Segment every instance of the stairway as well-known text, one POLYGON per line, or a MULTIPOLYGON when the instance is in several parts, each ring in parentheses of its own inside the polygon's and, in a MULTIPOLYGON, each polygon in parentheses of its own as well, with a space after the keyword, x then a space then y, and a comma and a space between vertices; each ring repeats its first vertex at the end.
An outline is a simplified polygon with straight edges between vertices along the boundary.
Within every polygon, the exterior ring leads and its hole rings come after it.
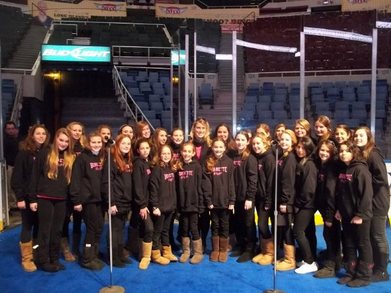
POLYGON ((36 24, 32 24, 21 41, 16 50, 10 59, 8 63, 8 68, 25 69, 32 69, 33 66, 41 49, 41 46, 47 32, 47 29, 41 25, 36 24))

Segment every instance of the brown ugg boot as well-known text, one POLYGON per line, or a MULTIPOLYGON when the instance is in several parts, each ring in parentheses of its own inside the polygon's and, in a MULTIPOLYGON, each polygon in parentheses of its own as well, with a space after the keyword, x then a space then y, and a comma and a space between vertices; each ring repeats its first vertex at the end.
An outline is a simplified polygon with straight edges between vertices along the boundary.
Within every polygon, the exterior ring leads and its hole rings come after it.
POLYGON ((162 256, 168 259, 172 262, 177 262, 178 260, 178 259, 172 252, 171 246, 170 245, 168 246, 162 246, 163 253, 162 256))
POLYGON ((218 261, 221 262, 226 262, 228 257, 227 246, 228 248, 228 238, 220 237, 219 240, 219 252, 218 261))
POLYGON ((68 239, 66 237, 62 237, 64 238, 61 238, 61 251, 63 254, 65 262, 66 261, 70 262, 74 262, 76 259, 74 255, 73 255, 71 251, 68 243, 68 239))
POLYGON ((200 239, 196 240, 194 240, 192 241, 194 253, 193 257, 190 259, 190 263, 193 264, 197 264, 201 262, 203 258, 203 253, 202 240, 200 239))
POLYGON ((296 269, 295 251, 295 247, 294 245, 290 245, 284 244, 284 258, 276 262, 276 270, 281 271, 286 271, 296 269))
POLYGON ((146 270, 149 266, 151 259, 152 246, 152 242, 146 243, 147 242, 142 242, 142 251, 140 251, 140 255, 142 255, 142 257, 139 264, 139 269, 146 270))
POLYGON ((188 237, 182 237, 182 248, 183 252, 179 259, 179 262, 183 263, 188 261, 188 260, 190 256, 190 238, 188 237))
POLYGON ((219 236, 213 236, 212 239, 212 251, 209 258, 211 260, 209 261, 217 262, 219 259, 219 245, 220 243, 219 236))
POLYGON ((157 249, 158 250, 152 250, 152 252, 151 256, 152 262, 162 265, 168 265, 170 262, 170 260, 166 258, 161 255, 161 251, 157 249))
POLYGON ((263 239, 261 240, 262 246, 262 253, 256 256, 251 260, 255 263, 257 263, 263 265, 269 265, 273 263, 274 259, 274 244, 272 238, 268 238, 270 239, 263 239))
POLYGON ((28 241, 30 242, 22 243, 20 242, 21 257, 22 257, 21 263, 24 271, 29 272, 33 272, 37 270, 37 268, 33 261, 33 252, 32 241, 28 241))

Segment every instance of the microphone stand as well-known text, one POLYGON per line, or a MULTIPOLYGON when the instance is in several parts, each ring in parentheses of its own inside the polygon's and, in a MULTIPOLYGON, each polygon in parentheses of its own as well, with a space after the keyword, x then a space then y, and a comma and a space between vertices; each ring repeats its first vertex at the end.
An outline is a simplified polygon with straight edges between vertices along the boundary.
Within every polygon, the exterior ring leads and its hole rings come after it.
POLYGON ((125 292, 125 289, 121 286, 113 286, 113 263, 112 240, 112 230, 111 207, 111 146, 115 145, 114 144, 114 141, 105 137, 106 143, 107 158, 108 178, 108 211, 109 233, 109 252, 110 274, 110 282, 108 286, 101 288, 99 292, 102 293, 121 293, 125 292))
POLYGON ((276 278, 277 272, 276 268, 277 256, 277 228, 278 206, 277 200, 278 194, 278 164, 279 148, 277 143, 276 147, 275 168, 275 181, 274 208, 274 225, 273 229, 274 239, 274 256, 273 277, 273 289, 267 289, 262 292, 267 293, 283 293, 284 291, 277 289, 276 288, 276 278))

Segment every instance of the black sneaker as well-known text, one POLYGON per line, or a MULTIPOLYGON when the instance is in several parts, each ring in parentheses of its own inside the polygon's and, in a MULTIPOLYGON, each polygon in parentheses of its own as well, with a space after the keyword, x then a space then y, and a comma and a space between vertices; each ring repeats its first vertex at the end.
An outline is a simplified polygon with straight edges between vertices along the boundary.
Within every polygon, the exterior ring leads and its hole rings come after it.
POLYGON ((59 267, 53 264, 49 263, 43 263, 45 264, 41 264, 37 267, 41 270, 47 272, 53 272, 51 273, 57 272, 59 271, 59 267))
POLYGON ((348 282, 347 285, 349 287, 355 288, 360 287, 368 286, 370 283, 370 281, 357 278, 358 279, 354 279, 348 282))
POLYGON ((388 272, 376 271, 374 271, 372 276, 371 279, 372 282, 378 282, 387 281, 389 280, 389 276, 388 272))
POLYGON ((250 251, 245 251, 245 253, 244 251, 236 261, 239 263, 242 263, 250 261, 254 256, 254 254, 250 251))

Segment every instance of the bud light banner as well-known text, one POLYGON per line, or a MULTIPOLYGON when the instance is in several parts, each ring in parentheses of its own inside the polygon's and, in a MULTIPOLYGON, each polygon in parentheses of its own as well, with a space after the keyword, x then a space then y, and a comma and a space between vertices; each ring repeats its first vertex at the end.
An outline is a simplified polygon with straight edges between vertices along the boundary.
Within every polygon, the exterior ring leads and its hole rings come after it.
POLYGON ((111 61, 111 51, 110 47, 96 46, 85 46, 63 45, 42 45, 41 52, 41 60, 44 61, 72 62, 77 62, 110 63, 111 61))

